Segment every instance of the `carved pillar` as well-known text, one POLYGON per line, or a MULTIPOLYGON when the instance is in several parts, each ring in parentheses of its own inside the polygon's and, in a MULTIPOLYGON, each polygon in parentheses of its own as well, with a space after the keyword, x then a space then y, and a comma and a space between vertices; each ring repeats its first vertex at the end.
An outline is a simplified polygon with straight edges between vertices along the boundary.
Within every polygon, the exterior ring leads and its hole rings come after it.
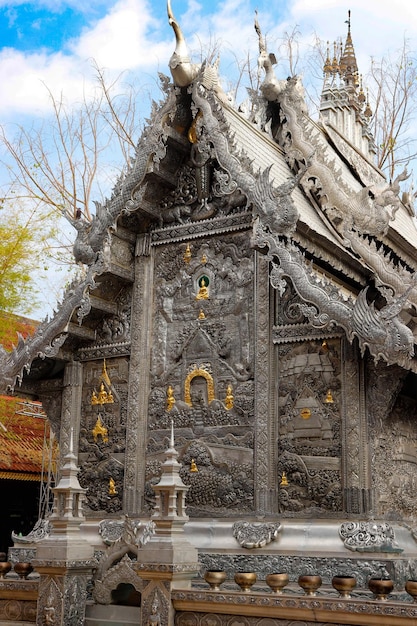
POLYGON ((150 359, 152 328, 153 294, 153 256, 151 252, 150 239, 149 235, 140 235, 137 240, 135 264, 135 280, 133 288, 132 309, 131 352, 129 372, 127 425, 126 434, 125 472, 124 493, 124 511, 134 517, 140 513, 142 506, 145 477, 146 453, 146 441, 148 402, 150 381, 150 359))
POLYGON ((370 453, 368 433, 368 423, 365 398, 364 360, 360 356, 356 341, 351 346, 345 339, 342 349, 344 367, 342 371, 343 381, 343 474, 345 509, 347 513, 360 514, 372 512, 371 474, 370 469, 370 453))
POLYGON ((78 447, 78 443, 81 415, 82 387, 82 380, 83 368, 82 363, 74 361, 66 364, 64 376, 62 398, 60 441, 60 468, 64 457, 69 453, 69 446, 71 431, 73 428, 73 451, 77 456, 78 447))
POLYGON ((275 471, 276 463, 275 438, 273 430, 274 422, 274 408, 271 396, 270 381, 270 357, 271 343, 270 339, 269 262, 265 257, 256 252, 255 257, 255 408, 255 438, 254 461, 254 474, 255 508, 257 512, 262 514, 272 512, 271 493, 276 482, 275 471))

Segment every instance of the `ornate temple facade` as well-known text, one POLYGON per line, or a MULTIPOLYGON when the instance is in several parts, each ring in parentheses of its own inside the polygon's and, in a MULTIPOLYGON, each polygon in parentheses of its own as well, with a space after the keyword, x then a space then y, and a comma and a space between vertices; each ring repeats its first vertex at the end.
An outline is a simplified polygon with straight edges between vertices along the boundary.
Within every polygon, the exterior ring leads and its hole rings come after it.
POLYGON ((287 572, 292 582, 304 574, 318 574, 329 587, 333 576, 348 572, 364 590, 370 578, 391 578, 399 595, 407 580, 417 577, 417 473, 416 384, 417 230, 409 194, 399 191, 406 172, 388 182, 374 164, 374 144, 368 125, 370 110, 359 81, 350 27, 343 51, 326 60, 319 122, 309 117, 300 78, 278 79, 259 26, 259 64, 265 73, 259 93, 241 110, 233 106, 220 87, 216 66, 191 64, 179 26, 170 13, 177 46, 170 62, 172 80, 162 77, 165 94, 138 144, 136 161, 90 223, 77 218, 74 256, 86 269, 83 279, 73 284, 53 318, 43 323, 33 337, 0 355, 3 389, 21 382, 24 393, 40 398, 60 445, 61 475, 54 492, 54 507, 45 534, 25 546, 15 543, 14 559, 32 560, 40 575, 36 623, 97 624, 127 584, 142 624, 283 624, 372 624, 411 624, 415 614, 406 603, 390 609, 390 622, 360 596, 349 608, 334 599, 323 613, 297 598, 282 613, 270 600, 240 600, 234 591, 202 601, 189 582, 208 570, 255 572, 261 582, 271 572, 287 572), (215 611, 215 601, 230 604, 215 611))

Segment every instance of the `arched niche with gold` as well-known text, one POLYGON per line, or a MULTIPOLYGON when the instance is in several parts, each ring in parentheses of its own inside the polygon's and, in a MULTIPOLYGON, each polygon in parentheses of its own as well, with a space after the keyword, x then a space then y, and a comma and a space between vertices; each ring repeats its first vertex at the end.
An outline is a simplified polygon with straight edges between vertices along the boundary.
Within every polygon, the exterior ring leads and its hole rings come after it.
POLYGON ((212 272, 206 267, 200 269, 194 276, 194 286, 195 296, 196 300, 207 300, 211 297, 213 289, 214 283, 214 277, 212 272))
POLYGON ((185 401, 189 406, 193 406, 192 388, 199 388, 198 391, 203 392, 208 405, 215 399, 214 386, 214 381, 212 376, 204 367, 196 366, 186 377, 184 385, 184 397, 185 401), (203 386, 194 384, 198 382, 196 378, 200 378, 204 381, 203 386))

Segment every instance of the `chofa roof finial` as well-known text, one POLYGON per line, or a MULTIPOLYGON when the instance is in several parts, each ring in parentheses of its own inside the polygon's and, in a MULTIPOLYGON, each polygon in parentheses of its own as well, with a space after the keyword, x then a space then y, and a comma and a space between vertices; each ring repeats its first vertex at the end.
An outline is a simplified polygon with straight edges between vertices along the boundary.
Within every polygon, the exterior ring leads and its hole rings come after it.
POLYGON ((170 69, 175 85, 179 87, 186 87, 191 84, 196 77, 200 68, 200 65, 191 63, 185 39, 180 27, 173 14, 170 0, 167 0, 167 6, 168 20, 174 31, 176 42, 175 50, 171 57, 169 64, 170 69))

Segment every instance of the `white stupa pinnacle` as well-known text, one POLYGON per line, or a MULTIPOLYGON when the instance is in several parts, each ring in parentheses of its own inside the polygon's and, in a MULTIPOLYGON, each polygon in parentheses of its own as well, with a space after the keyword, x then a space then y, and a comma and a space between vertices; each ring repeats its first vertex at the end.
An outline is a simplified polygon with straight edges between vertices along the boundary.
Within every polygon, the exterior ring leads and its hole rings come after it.
POLYGON ((171 419, 171 433, 170 448, 174 449, 175 444, 174 437, 174 423, 172 417, 171 419))

